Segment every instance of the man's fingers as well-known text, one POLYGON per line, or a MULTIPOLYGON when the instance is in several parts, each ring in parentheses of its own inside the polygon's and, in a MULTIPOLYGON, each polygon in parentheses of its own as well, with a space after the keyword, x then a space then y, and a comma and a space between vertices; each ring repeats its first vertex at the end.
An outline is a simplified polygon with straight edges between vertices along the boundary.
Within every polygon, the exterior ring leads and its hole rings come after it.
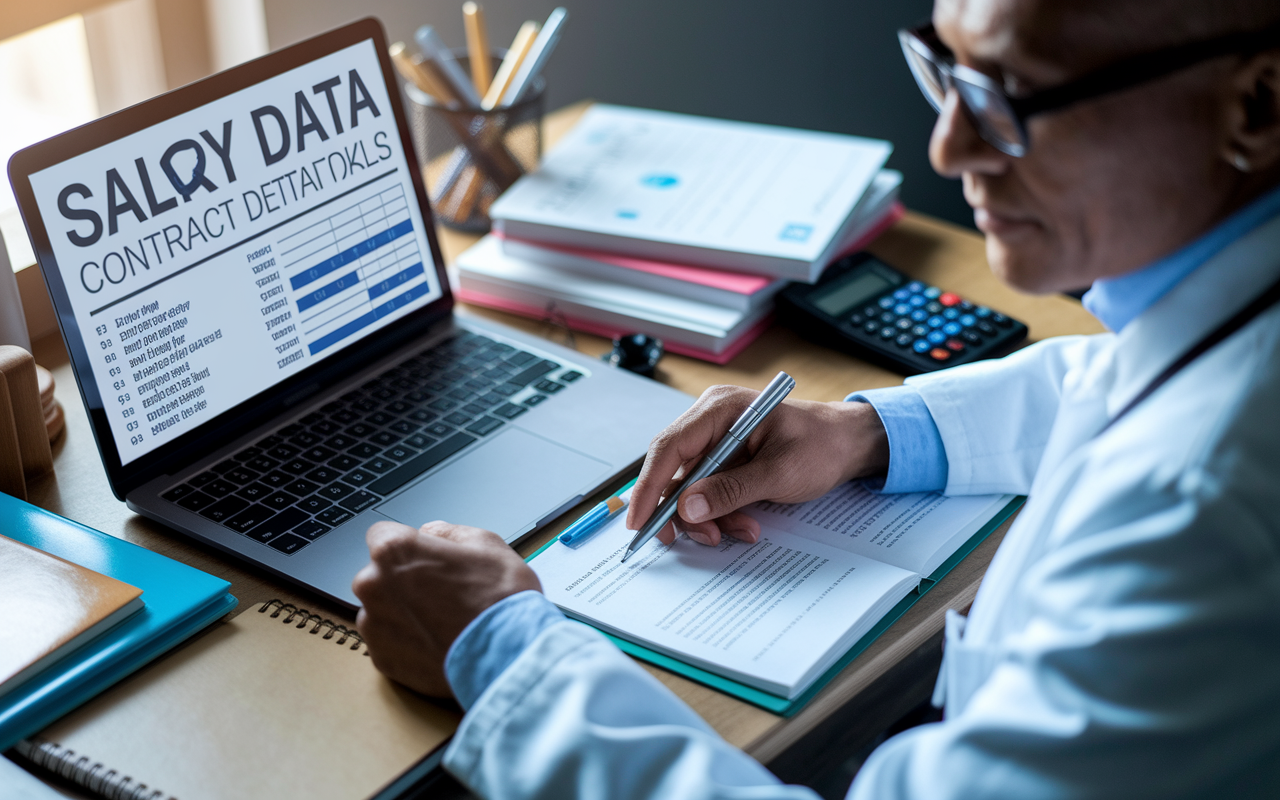
POLYGON ((658 540, 664 544, 670 546, 674 541, 676 537, 676 532, 672 522, 668 522, 659 532, 657 535, 658 540))
POLYGON ((699 523, 689 523, 678 519, 673 522, 677 529, 685 533, 695 542, 702 545, 715 547, 720 544, 722 532, 716 520, 699 523))
POLYGON ((698 523, 723 517, 753 502, 767 498, 776 488, 777 477, 774 473, 774 467, 758 458, 742 465, 705 478, 690 486, 681 497, 679 503, 679 516, 687 523, 698 523))
POLYGON ((736 511, 722 517, 716 521, 722 534, 729 536, 749 544, 754 544, 759 540, 761 528, 758 521, 744 512, 736 511))
POLYGON ((418 531, 406 525, 389 521, 374 523, 367 532, 366 539, 372 561, 381 564, 401 564, 408 558, 409 552, 418 537, 418 531))
POLYGON ((681 466, 687 462, 698 459, 718 440, 757 393, 740 387, 717 386, 707 390, 692 407, 653 440, 632 495, 627 518, 628 527, 638 528, 651 516, 668 484, 681 466))

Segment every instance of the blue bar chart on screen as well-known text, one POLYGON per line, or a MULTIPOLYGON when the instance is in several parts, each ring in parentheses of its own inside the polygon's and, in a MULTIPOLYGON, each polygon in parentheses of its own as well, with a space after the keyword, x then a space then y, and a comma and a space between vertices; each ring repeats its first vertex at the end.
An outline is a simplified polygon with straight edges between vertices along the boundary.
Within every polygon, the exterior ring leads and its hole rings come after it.
POLYGON ((372 186, 338 204, 330 214, 307 216, 294 230, 283 233, 277 240, 277 250, 295 297, 301 336, 312 356, 354 335, 429 292, 423 253, 416 238, 403 185, 393 182, 389 187, 372 186))

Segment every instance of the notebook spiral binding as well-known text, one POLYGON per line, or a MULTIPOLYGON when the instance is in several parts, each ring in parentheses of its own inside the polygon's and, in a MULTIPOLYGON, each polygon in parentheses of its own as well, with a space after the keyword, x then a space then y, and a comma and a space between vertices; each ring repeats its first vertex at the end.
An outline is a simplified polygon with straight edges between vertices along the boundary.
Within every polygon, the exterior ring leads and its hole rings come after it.
POLYGON ((175 800, 164 792, 135 781, 131 776, 123 775, 88 757, 54 743, 35 738, 19 741, 15 746, 15 750, 28 761, 74 784, 110 800, 175 800))
POLYGON ((305 629, 310 624, 309 634, 318 635, 323 631, 322 639, 329 640, 336 639, 335 644, 342 645, 351 642, 349 649, 353 651, 359 650, 364 646, 364 655, 368 656, 368 649, 359 633, 352 628, 336 623, 290 603, 285 603, 277 599, 266 602, 256 610, 260 613, 270 612, 271 618, 281 618, 282 624, 291 624, 296 620, 295 629, 305 629))
MULTIPOLYGON (((134 780, 131 776, 123 775, 86 755, 81 754, 52 742, 33 737, 18 742, 14 747, 17 753, 34 765, 108 800, 176 800, 165 792, 134 780)), ((370 655, 363 639, 357 631, 292 604, 274 598, 257 608, 257 613, 269 613, 272 619, 279 618, 282 623, 341 645, 347 645, 352 652, 364 649, 364 656, 370 655)))

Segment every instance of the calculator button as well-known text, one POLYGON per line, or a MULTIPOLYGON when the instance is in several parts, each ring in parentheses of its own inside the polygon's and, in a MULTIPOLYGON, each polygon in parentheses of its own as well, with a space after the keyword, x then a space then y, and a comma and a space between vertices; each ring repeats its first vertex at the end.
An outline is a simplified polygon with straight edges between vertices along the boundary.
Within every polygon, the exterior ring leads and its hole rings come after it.
POLYGON ((906 303, 900 303, 893 308, 893 312, 899 316, 908 314, 912 311, 912 307, 906 303))
POLYGON ((897 290, 893 293, 893 297, 898 300, 906 300, 912 293, 910 289, 904 287, 897 290))
POLYGON ((879 315, 879 320, 885 324, 891 324, 897 319, 897 315, 890 311, 886 311, 879 315))
POLYGON ((882 309, 889 309, 897 303, 892 296, 887 295, 879 299, 878 304, 882 309))
POLYGON ((873 334, 877 332, 880 327, 879 322, 874 320, 866 322, 863 326, 863 330, 868 334, 873 334))
POLYGON ((947 361, 951 356, 951 352, 945 349, 934 347, 929 353, 930 357, 937 361, 947 361))
POLYGON ((925 310, 932 314, 937 314, 941 313, 944 307, 936 301, 928 303, 925 307, 925 310))
POLYGON ((938 297, 938 301, 943 305, 949 307, 959 304, 961 300, 958 296, 953 293, 948 292, 942 294, 938 297))
POLYGON ((926 321, 929 315, 927 312, 922 309, 916 309, 910 314, 911 319, 916 322, 922 322, 926 321))
POLYGON ((927 325, 915 325, 912 329, 912 333, 917 337, 924 337, 929 333, 930 329, 927 325))
POLYGON ((944 343, 947 337, 940 331, 935 330, 929 333, 926 338, 928 342, 934 345, 940 345, 944 343))
POLYGON ((922 292, 925 288, 924 284, 918 281, 913 281, 905 287, 908 291, 915 293, 922 292))
POLYGON ((866 322, 866 317, 861 314, 854 314, 850 319, 850 323, 855 326, 860 326, 866 322))
POLYGON ((919 354, 926 354, 931 348, 930 343, 924 339, 918 339, 913 342, 912 349, 919 354))
POLYGON ((956 322, 949 322, 941 328, 942 332, 949 336, 957 336, 962 330, 962 326, 956 322))
POLYGON ((993 312, 990 320, 1002 328, 1010 328, 1012 325, 1012 320, 1001 314, 993 312))
POLYGON ((964 331, 961 335, 961 339, 966 342, 973 345, 978 345, 983 342, 983 338, 972 331, 964 331))
POLYGON ((972 314, 964 314, 959 317, 958 322, 965 327, 971 327, 975 325, 978 319, 972 314))
POLYGON ((924 296, 930 299, 937 299, 943 292, 937 287, 931 286, 923 291, 924 296))
POLYGON ((984 320, 978 322, 975 329, 988 336, 994 336, 997 332, 996 328, 989 322, 984 320))
POLYGON ((917 308, 925 305, 929 301, 923 295, 917 294, 909 298, 908 303, 912 306, 917 308))
POLYGON ((993 312, 988 308, 984 306, 979 306, 972 312, 979 318, 986 318, 991 316, 993 312))
POLYGON ((946 320, 940 315, 934 315, 927 320, 928 325, 933 328, 939 328, 946 324, 946 320))
POLYGON ((954 308, 947 308, 942 312, 942 316, 949 320, 956 320, 960 316, 960 312, 954 308))
POLYGON ((899 319, 895 322, 895 326, 902 331, 906 331, 912 327, 912 323, 910 319, 904 317, 899 319))
POLYGON ((961 341, 957 339, 949 339, 944 345, 951 351, 957 354, 964 352, 966 345, 961 341))
POLYGON ((913 341, 912 336, 904 333, 896 337, 895 342, 897 346, 905 348, 911 345, 913 341))
POLYGON ((880 313, 880 309, 875 306, 867 306, 862 310, 862 314, 867 317, 872 318, 876 317, 880 313))
POLYGON ((976 307, 968 301, 962 300, 957 307, 963 312, 968 312, 972 311, 976 307))
POLYGON ((880 330, 879 334, 881 338, 888 340, 894 338, 897 334, 896 328, 887 326, 880 330))

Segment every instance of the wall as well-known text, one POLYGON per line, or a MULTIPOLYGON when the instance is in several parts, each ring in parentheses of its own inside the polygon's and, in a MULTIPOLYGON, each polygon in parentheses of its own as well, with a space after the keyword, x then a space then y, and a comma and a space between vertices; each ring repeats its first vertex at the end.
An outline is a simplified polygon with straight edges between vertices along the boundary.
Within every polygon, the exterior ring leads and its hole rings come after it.
MULTIPOLYGON (((903 196, 908 206, 971 227, 973 217, 963 200, 958 181, 940 179, 927 164, 926 147, 934 114, 918 91, 900 52, 894 31, 927 18, 932 0, 795 0, 785 3, 762 0, 563 0, 571 14, 564 36, 547 73, 551 110, 583 98, 687 113, 887 138, 897 147, 889 165, 906 173, 903 196)), ((410 41, 419 24, 434 24, 448 44, 464 44, 461 0, 264 0, 270 46, 275 49, 364 15, 380 17, 391 40, 410 41)), ((524 19, 545 19, 556 0, 483 0, 493 45, 506 46, 524 19)))

